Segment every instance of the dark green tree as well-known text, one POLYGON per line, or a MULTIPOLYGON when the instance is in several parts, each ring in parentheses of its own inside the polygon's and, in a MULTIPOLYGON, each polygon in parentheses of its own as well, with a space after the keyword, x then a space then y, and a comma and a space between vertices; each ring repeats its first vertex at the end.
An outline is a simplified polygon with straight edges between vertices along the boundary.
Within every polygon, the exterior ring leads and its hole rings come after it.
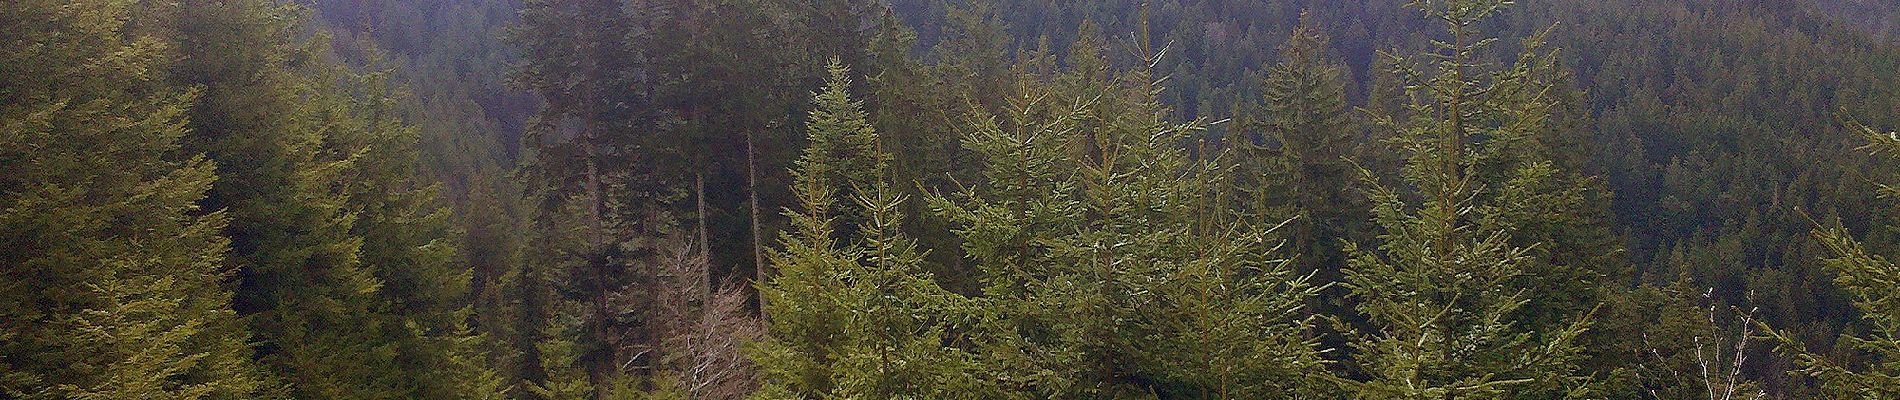
MULTIPOLYGON (((652 69, 647 42, 634 15, 614 1, 580 0, 524 1, 519 24, 512 37, 528 61, 516 74, 516 84, 540 97, 547 106, 530 123, 523 137, 522 177, 529 202, 530 252, 519 284, 547 286, 523 289, 534 309, 523 310, 522 332, 538 332, 513 345, 524 354, 537 354, 538 371, 523 372, 529 383, 565 393, 580 389, 597 398, 622 387, 639 385, 641 376, 624 373, 634 366, 645 368, 652 358, 633 360, 635 355, 652 351, 656 342, 649 319, 641 318, 651 311, 653 269, 645 267, 653 251, 650 242, 672 227, 674 218, 661 206, 679 197, 681 183, 656 173, 656 168, 678 164, 677 152, 636 150, 653 148, 672 149, 679 146, 655 135, 656 80, 668 79, 652 69)), ((569 398, 575 394, 548 397, 569 398)))
MULTIPOLYGON (((1842 340, 1852 349, 1865 355, 1864 361, 1858 364, 1848 363, 1808 350, 1802 341, 1783 331, 1769 330, 1782 345, 1777 350, 1796 360, 1799 373, 1820 379, 1824 393, 1839 398, 1885 398, 1900 396, 1900 295, 1896 295, 1895 285, 1900 282, 1900 266, 1871 250, 1845 229, 1839 227, 1815 231, 1814 235, 1832 255, 1824 263, 1836 274, 1835 283, 1849 294, 1869 329, 1866 334, 1843 336, 1842 340)), ((1867 125, 1850 121, 1848 129, 1868 142, 1861 149, 1892 158, 1900 155, 1900 133, 1882 133, 1867 125)), ((1900 187, 1882 186, 1878 195, 1890 200, 1900 195, 1900 187)))
POLYGON ((319 107, 303 100, 317 95, 318 88, 298 72, 314 72, 315 55, 296 42, 295 11, 262 1, 218 2, 188 1, 163 11, 177 16, 171 28, 184 60, 172 71, 175 82, 200 87, 203 94, 192 110, 187 149, 203 152, 217 162, 220 178, 203 206, 227 211, 233 220, 224 232, 234 240, 230 262, 238 268, 237 310, 250 320, 263 364, 292 388, 293 397, 398 398, 409 393, 403 378, 375 371, 394 368, 396 349, 386 335, 394 328, 374 297, 381 283, 358 260, 361 239, 348 234, 354 218, 345 211, 345 196, 332 189, 347 166, 346 155, 326 154, 319 107))
POLYGON ((458 253, 432 186, 416 177, 415 132, 394 115, 391 91, 372 75, 370 81, 340 70, 311 46, 301 8, 264 1, 154 3, 151 8, 184 56, 169 72, 171 82, 202 88, 193 108, 186 148, 215 159, 221 177, 203 203, 206 208, 224 210, 233 218, 224 233, 233 240, 231 263, 238 265, 236 310, 249 317, 263 364, 286 384, 294 397, 366 399, 389 398, 491 398, 500 386, 463 380, 485 375, 480 356, 471 353, 459 308, 467 284, 465 268, 451 263, 458 253))
POLYGON ((1287 237, 1289 254, 1297 254, 1294 270, 1314 274, 1323 281, 1336 281, 1344 258, 1339 246, 1354 233, 1367 233, 1366 203, 1356 188, 1354 159, 1360 154, 1361 129, 1346 105, 1344 69, 1329 57, 1327 38, 1308 27, 1297 28, 1281 49, 1281 61, 1266 72, 1263 100, 1242 117, 1245 136, 1236 143, 1239 167, 1234 180, 1247 220, 1261 229, 1287 222, 1281 233, 1287 237))
POLYGON ((519 82, 548 101, 548 108, 528 132, 532 187, 549 198, 540 204, 543 219, 561 212, 581 212, 588 249, 560 257, 579 257, 581 270, 549 269, 563 300, 590 304, 579 325, 585 332, 579 353, 597 386, 624 372, 649 371, 654 357, 634 357, 657 348, 654 285, 659 284, 653 243, 681 228, 698 230, 697 243, 707 246, 711 264, 724 274, 770 276, 761 244, 779 222, 763 212, 785 203, 788 178, 782 172, 796 150, 797 114, 818 74, 818 58, 803 51, 823 43, 824 51, 862 53, 860 18, 868 2, 724 1, 655 1, 624 4, 610 1, 530 1, 516 36, 529 58, 519 82))

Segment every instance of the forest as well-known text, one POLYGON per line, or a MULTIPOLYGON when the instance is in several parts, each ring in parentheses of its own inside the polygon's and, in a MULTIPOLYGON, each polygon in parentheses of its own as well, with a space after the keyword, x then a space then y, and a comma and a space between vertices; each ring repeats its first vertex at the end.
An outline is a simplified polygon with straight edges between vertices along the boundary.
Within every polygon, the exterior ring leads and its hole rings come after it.
POLYGON ((0 399, 468 399, 477 400, 784 399, 1900 399, 1900 49, 1900 2, 1871 0, 0 0, 0 399))

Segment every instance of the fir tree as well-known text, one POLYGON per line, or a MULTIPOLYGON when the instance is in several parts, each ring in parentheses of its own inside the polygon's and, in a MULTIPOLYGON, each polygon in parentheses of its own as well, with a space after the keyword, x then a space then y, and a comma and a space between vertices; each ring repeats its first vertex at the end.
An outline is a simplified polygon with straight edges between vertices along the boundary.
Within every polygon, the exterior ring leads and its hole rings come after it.
POLYGON ((1474 25, 1512 4, 1502 0, 1471 0, 1440 3, 1419 1, 1411 3, 1448 27, 1452 39, 1438 43, 1430 58, 1436 74, 1428 77, 1408 67, 1400 71, 1411 89, 1410 119, 1380 116, 1376 122, 1396 133, 1395 141, 1405 152, 1404 182, 1418 190, 1418 202, 1369 178, 1375 223, 1384 230, 1377 248, 1348 244, 1351 259, 1345 282, 1373 329, 1361 332, 1353 365, 1368 379, 1346 385, 1361 398, 1565 398, 1587 395, 1589 379, 1577 371, 1581 350, 1576 341, 1591 319, 1578 311, 1546 316, 1547 308, 1532 308, 1546 277, 1534 246, 1516 244, 1512 237, 1526 221, 1511 208, 1550 192, 1542 184, 1557 172, 1547 161, 1522 161, 1548 120, 1547 88, 1534 80, 1536 68, 1548 66, 1536 36, 1525 41, 1523 54, 1514 68, 1494 74, 1481 71, 1480 52, 1495 41, 1477 37, 1474 25), (1570 318, 1556 323, 1539 323, 1540 319, 1570 318))
MULTIPOLYGON (((547 296, 525 311, 522 330, 536 332, 535 339, 514 344, 525 353, 538 353, 540 371, 526 371, 523 377, 541 386, 559 386, 577 370, 595 396, 606 396, 616 387, 643 380, 636 372, 649 369, 652 358, 634 358, 655 348, 651 313, 653 268, 636 268, 650 263, 652 240, 661 237, 675 222, 665 205, 679 196, 678 181, 655 170, 680 164, 679 152, 636 150, 680 148, 681 144, 655 133, 656 87, 637 78, 660 74, 649 65, 657 46, 646 46, 652 35, 674 31, 661 26, 640 26, 634 17, 648 7, 622 8, 617 2, 593 0, 544 0, 523 2, 519 27, 512 38, 529 60, 518 72, 515 83, 541 97, 547 104, 524 132, 522 175, 532 205, 531 228, 536 236, 522 284, 547 286, 525 290, 547 296)), ((654 7, 657 11, 686 11, 654 7)))
POLYGON ((0 4, 0 33, 12 39, 0 45, 0 143, 0 223, 0 327, 0 397, 20 399, 216 399, 267 398, 277 391, 253 363, 248 332, 230 307, 229 267, 223 261, 230 242, 218 234, 227 222, 226 214, 202 210, 197 204, 216 180, 212 161, 180 149, 194 92, 167 83, 162 75, 175 50, 141 27, 140 7, 133 1, 90 0, 86 1, 17 1, 0 4))
POLYGON ((850 99, 848 71, 834 59, 826 86, 814 96, 815 107, 808 123, 809 146, 796 163, 794 192, 802 209, 785 211, 795 226, 781 237, 782 250, 773 251, 771 260, 780 273, 761 286, 771 336, 754 351, 765 385, 760 394, 769 398, 852 397, 880 398, 966 396, 975 385, 964 352, 943 345, 961 299, 934 283, 912 241, 904 237, 899 224, 903 200, 888 183, 888 156, 877 148, 878 138, 859 102, 850 99), (857 212, 841 217, 836 204, 850 201, 857 212), (838 234, 840 224, 849 234, 838 234))
MULTIPOLYGON (((870 120, 880 133, 883 150, 892 156, 888 172, 902 195, 919 196, 930 191, 953 190, 956 182, 968 180, 974 176, 969 154, 958 146, 959 127, 962 123, 963 110, 968 104, 990 102, 988 97, 1002 95, 995 92, 969 92, 971 80, 981 80, 957 73, 959 61, 928 63, 915 53, 919 35, 901 21, 895 11, 887 10, 880 20, 870 45, 874 69, 867 71, 870 120)), ((903 214, 910 217, 904 225, 909 236, 916 239, 928 262, 946 287, 961 291, 974 289, 973 277, 949 267, 960 264, 961 250, 946 221, 932 217, 925 201, 907 201, 903 214)))
POLYGON ((224 209, 233 218, 225 233, 233 239, 232 263, 239 266, 236 311, 248 315, 263 364, 289 387, 293 397, 368 399, 391 398, 464 398, 494 395, 459 391, 495 385, 456 382, 460 377, 481 375, 480 371, 458 371, 455 365, 477 365, 475 360, 449 360, 465 331, 452 303, 466 287, 465 272, 448 262, 456 255, 433 190, 415 180, 414 131, 395 118, 387 88, 338 74, 305 37, 301 8, 264 1, 188 1, 180 3, 155 3, 154 15, 164 15, 184 58, 169 74, 174 82, 202 87, 203 94, 193 108, 187 149, 204 152, 217 163, 221 177, 204 202, 207 208, 224 209))
POLYGON ((1222 211, 1222 189, 1227 172, 1213 163, 1195 160, 1179 145, 1205 129, 1205 122, 1170 123, 1156 97, 1161 89, 1147 70, 1119 73, 1110 68, 1100 40, 1086 40, 1073 46, 1067 73, 1038 75, 1032 67, 1019 80, 1011 102, 1001 114, 975 113, 963 147, 983 160, 982 183, 931 200, 932 206, 958 226, 956 232, 982 281, 982 323, 972 328, 981 367, 1010 396, 1120 398, 1153 395, 1189 397, 1282 397, 1317 393, 1318 350, 1305 333, 1304 305, 1314 290, 1271 256, 1274 247, 1260 232, 1245 229, 1222 211))
POLYGON ((352 159, 339 179, 348 214, 356 216, 350 234, 363 239, 359 260, 382 282, 376 295, 388 305, 384 310, 400 329, 389 332, 399 349, 396 368, 413 372, 415 398, 454 399, 493 398, 505 390, 505 384, 494 380, 482 349, 489 338, 471 333, 466 305, 472 270, 460 263, 457 242, 463 233, 452 230, 449 210, 440 203, 439 185, 427 182, 418 171, 417 128, 402 121, 397 114, 397 103, 405 95, 387 81, 393 71, 380 66, 381 55, 372 48, 367 72, 332 70, 334 85, 312 101, 325 104, 323 115, 328 124, 324 148, 352 159))
POLYGON ((1324 266, 1332 267, 1325 277, 1331 277, 1342 260, 1336 244, 1364 223, 1362 204, 1350 183, 1355 181, 1350 157, 1356 156, 1358 130, 1345 102, 1343 69, 1327 57, 1328 39, 1306 26, 1296 29, 1281 50, 1281 62, 1267 71, 1263 100, 1249 116, 1250 135, 1239 145, 1243 169, 1236 182, 1245 195, 1246 209, 1254 223, 1270 226, 1292 217, 1287 227, 1291 253, 1302 255, 1300 271, 1315 271, 1324 266))
POLYGON ((312 55, 292 44, 292 12, 261 1, 221 2, 188 2, 176 5, 175 38, 186 59, 173 73, 179 83, 202 86, 204 95, 193 108, 189 149, 204 152, 219 164, 220 179, 205 202, 206 208, 223 209, 233 217, 225 233, 234 239, 232 263, 239 267, 236 309, 247 316, 260 344, 260 360, 292 389, 293 397, 369 398, 401 398, 407 390, 397 377, 370 371, 393 366, 395 347, 379 346, 392 321, 377 317, 375 297, 380 282, 358 262, 361 239, 348 234, 354 219, 343 210, 345 197, 331 190, 348 161, 324 154, 317 106, 302 101, 317 89, 296 74, 312 55))
MULTIPOLYGON (((1361 240, 1370 232, 1367 202, 1357 189, 1354 162, 1367 162, 1361 142, 1362 125, 1349 114, 1345 96, 1345 69, 1330 58, 1328 39, 1308 25, 1310 20, 1302 17, 1302 24, 1281 47, 1281 60, 1266 72, 1262 101, 1238 117, 1245 136, 1233 144, 1237 165, 1232 181, 1242 219, 1258 231, 1285 223, 1276 233, 1287 240, 1292 269, 1321 282, 1340 282, 1345 260, 1341 245, 1349 240, 1361 240)), ((1315 312, 1332 315, 1350 314, 1350 309, 1339 300, 1338 291, 1325 291, 1314 303, 1315 312)), ((1342 343, 1335 334, 1327 333, 1328 346, 1342 343)))

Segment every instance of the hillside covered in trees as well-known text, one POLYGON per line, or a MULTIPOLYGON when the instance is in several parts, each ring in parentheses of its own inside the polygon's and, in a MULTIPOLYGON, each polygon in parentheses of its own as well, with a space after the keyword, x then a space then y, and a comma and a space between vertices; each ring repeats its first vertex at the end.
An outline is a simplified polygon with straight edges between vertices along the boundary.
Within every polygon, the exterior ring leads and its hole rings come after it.
POLYGON ((1900 4, 1876 0, 1133 0, 0 0, 0 399, 1308 399, 1900 399, 1900 188, 1900 78, 1900 4))

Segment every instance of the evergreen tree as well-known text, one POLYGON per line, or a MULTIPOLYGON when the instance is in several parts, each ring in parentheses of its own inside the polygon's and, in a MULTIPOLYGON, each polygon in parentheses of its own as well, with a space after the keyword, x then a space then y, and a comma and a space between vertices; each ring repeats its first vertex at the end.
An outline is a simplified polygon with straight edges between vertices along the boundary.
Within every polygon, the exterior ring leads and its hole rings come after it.
MULTIPOLYGON (((883 149, 893 157, 888 172, 902 195, 920 196, 931 191, 954 190, 957 183, 973 179, 975 162, 958 146, 959 128, 963 123, 964 110, 971 104, 994 104, 1004 93, 976 88, 978 82, 992 82, 996 78, 968 75, 964 66, 976 66, 964 59, 987 53, 945 53, 947 60, 927 63, 916 50, 918 34, 905 24, 894 11, 886 11, 869 46, 874 68, 867 72, 870 119, 880 133, 883 149)), ((961 249, 947 222, 939 218, 931 218, 926 202, 912 201, 902 210, 909 218, 904 225, 910 237, 915 238, 942 284, 959 292, 973 291, 977 285, 961 266, 961 249)))
POLYGON ((656 344, 651 317, 653 271, 651 243, 676 223, 666 205, 680 196, 679 181, 655 170, 680 164, 677 152, 646 150, 679 148, 678 144, 654 134, 658 71, 652 69, 648 35, 671 31, 654 25, 644 32, 632 13, 646 8, 622 8, 618 2, 593 0, 543 0, 523 2, 520 25, 512 38, 528 60, 517 73, 515 83, 541 97, 547 105, 524 132, 522 176, 532 205, 530 251, 522 284, 548 286, 524 290, 538 295, 534 310, 523 310, 522 330, 539 333, 514 345, 523 353, 537 353, 541 370, 523 373, 531 383, 549 387, 580 384, 562 381, 578 373, 593 396, 609 396, 616 388, 639 383, 645 377, 630 373, 649 369, 652 358, 634 356, 654 351, 656 344))
POLYGON ((229 267, 223 264, 229 241, 218 234, 228 221, 224 213, 203 211, 197 204, 215 180, 213 162, 180 148, 194 92, 167 83, 161 73, 175 53, 148 28, 135 1, 14 1, 0 5, 0 34, 13 39, 0 46, 0 128, 0 208, 0 332, 0 397, 20 399, 232 399, 270 397, 276 389, 253 363, 248 333, 230 306, 229 267))
POLYGON ((1189 397, 1281 397, 1315 393, 1314 373, 1320 370, 1316 345, 1306 338, 1302 308, 1314 290, 1273 258, 1263 232, 1244 230, 1220 210, 1225 170, 1192 158, 1179 145, 1205 128, 1204 122, 1169 123, 1155 95, 1161 91, 1147 71, 1116 73, 1109 67, 1100 41, 1086 41, 1072 46, 1071 73, 1023 76, 1002 115, 977 112, 963 146, 984 161, 981 183, 947 196, 931 196, 932 207, 957 224, 957 234, 983 285, 980 302, 985 318, 973 331, 984 375, 996 376, 998 389, 1012 396, 1120 398, 1154 395, 1189 397))
MULTIPOLYGON (((800 178, 806 185, 821 184, 829 186, 830 196, 836 199, 821 215, 830 215, 844 225, 835 229, 855 232, 860 230, 860 225, 870 225, 870 211, 858 208, 857 199, 875 197, 871 192, 879 183, 889 180, 887 171, 892 158, 879 147, 882 143, 875 129, 869 122, 863 103, 851 98, 849 71, 839 59, 833 59, 828 68, 830 74, 824 87, 813 96, 814 107, 806 125, 808 144, 802 156, 794 163, 800 168, 794 173, 804 175, 822 175, 800 178)), ((855 240, 855 235, 847 235, 846 241, 855 240)))
MULTIPOLYGON (((1291 268, 1320 282, 1338 282, 1346 260, 1341 247, 1347 240, 1362 240, 1371 233, 1369 207, 1357 189, 1354 163, 1370 161, 1362 156, 1370 146, 1361 146, 1363 126, 1348 113, 1345 94, 1346 70, 1330 58, 1328 39, 1303 21, 1281 48, 1281 61, 1266 72, 1262 101, 1239 116, 1243 136, 1233 143, 1238 164, 1233 181, 1241 218, 1259 231, 1285 223, 1277 233, 1288 240, 1287 253, 1293 255, 1291 268)), ((1350 309, 1340 301, 1337 291, 1325 291, 1313 306, 1316 312, 1332 315, 1350 314, 1350 309)), ((1327 345, 1342 344, 1335 334, 1327 333, 1327 345)))
POLYGON ((1292 253, 1302 255, 1300 271, 1314 271, 1326 266, 1336 269, 1342 259, 1336 245, 1366 220, 1351 182, 1355 181, 1350 157, 1356 156, 1358 131, 1346 105, 1343 68, 1329 59, 1327 38, 1304 26, 1295 30, 1287 43, 1282 46, 1280 63, 1268 70, 1264 86, 1264 100, 1249 117, 1249 135, 1235 147, 1242 149, 1243 172, 1236 181, 1246 196, 1246 209, 1257 224, 1272 225, 1293 217, 1288 226, 1292 253))
POLYGON ((814 96, 815 107, 807 124, 810 145, 796 163, 794 192, 802 209, 785 211, 795 227, 781 236, 782 250, 773 251, 771 260, 780 273, 760 286, 770 335, 754 352, 766 385, 760 395, 769 398, 855 397, 875 398, 971 396, 976 382, 963 352, 944 346, 960 298, 935 284, 911 241, 903 237, 899 224, 903 200, 888 183, 887 167, 890 157, 877 148, 878 137, 860 103, 850 98, 848 71, 834 58, 826 86, 814 96), (854 202, 856 212, 840 213, 839 202, 854 202))
POLYGON ((334 70, 336 85, 327 86, 323 96, 310 101, 324 101, 323 117, 329 121, 324 145, 329 151, 347 155, 352 160, 339 178, 347 212, 356 217, 350 234, 363 239, 359 259, 382 282, 377 293, 379 300, 388 302, 388 308, 381 311, 398 320, 399 329, 389 333, 398 345, 397 368, 411 372, 416 386, 413 398, 454 399, 491 398, 500 394, 506 385, 493 379, 481 350, 488 337, 474 335, 468 325, 467 301, 471 270, 461 263, 457 242, 463 233, 452 230, 449 210, 440 203, 439 185, 424 180, 417 162, 418 129, 400 120, 396 104, 404 95, 389 85, 390 70, 380 68, 380 55, 372 54, 367 73, 334 70))
POLYGON ((1430 54, 1435 74, 1429 77, 1408 68, 1398 74, 1410 80, 1410 119, 1379 116, 1377 123, 1396 132, 1395 142, 1405 150, 1404 182, 1418 191, 1416 204, 1395 190, 1371 180, 1375 221, 1384 231, 1376 248, 1348 244, 1351 259, 1345 282, 1373 329, 1361 332, 1354 364, 1366 380, 1347 384, 1361 398, 1569 398, 1587 395, 1589 379, 1577 370, 1582 349, 1575 342, 1591 321, 1588 314, 1534 307, 1547 278, 1534 246, 1516 244, 1512 236, 1528 221, 1513 208, 1552 193, 1544 184, 1558 172, 1547 161, 1523 161, 1550 117, 1547 87, 1534 80, 1539 68, 1549 67, 1537 36, 1523 42, 1524 53, 1513 68, 1497 73, 1482 72, 1479 52, 1495 41, 1476 37, 1475 24, 1512 4, 1503 0, 1470 0, 1439 3, 1418 1, 1411 3, 1448 27, 1451 40, 1438 42, 1439 50, 1430 54))
POLYGON ((695 224, 713 265, 769 276, 761 242, 779 223, 762 212, 783 203, 786 178, 781 172, 793 149, 793 120, 818 64, 802 50, 821 43, 830 51, 862 50, 859 17, 869 2, 789 2, 772 0, 611 2, 613 1, 527 1, 516 38, 531 60, 520 74, 522 84, 548 100, 549 107, 527 133, 534 175, 550 199, 542 213, 580 211, 589 230, 583 237, 591 249, 567 255, 583 258, 578 270, 550 270, 563 301, 589 302, 581 353, 597 386, 623 372, 652 371, 654 357, 633 357, 659 348, 656 286, 660 283, 653 245, 687 222, 695 224), (817 37, 822 30, 843 37, 817 37))
POLYGON ((1590 336, 1606 336, 1617 341, 1606 351, 1591 355, 1591 362, 1614 366, 1593 393, 1606 398, 1650 398, 1665 399, 1688 398, 1764 398, 1767 392, 1741 374, 1758 365, 1776 360, 1758 355, 1757 322, 1749 312, 1732 313, 1721 311, 1724 307, 1710 289, 1696 289, 1679 282, 1666 287, 1644 286, 1615 297, 1605 308, 1590 336))
POLYGON ((469 307, 472 314, 469 322, 474 332, 487 338, 475 342, 484 345, 490 368, 509 390, 510 398, 518 399, 535 380, 530 378, 530 371, 539 371, 539 354, 533 350, 535 330, 527 328, 540 325, 535 313, 541 309, 543 298, 536 295, 543 285, 530 276, 527 241, 534 236, 521 215, 528 208, 522 191, 513 190, 512 174, 491 170, 492 175, 484 175, 487 182, 470 189, 468 197, 456 210, 463 216, 460 223, 464 230, 462 246, 468 265, 476 277, 472 278, 469 307))
POLYGON ((644 392, 640 386, 645 383, 637 376, 614 372, 602 375, 602 381, 596 381, 586 362, 590 356, 581 341, 588 337, 584 316, 590 313, 585 303, 566 302, 550 304, 545 325, 536 328, 538 332, 535 353, 540 356, 538 361, 542 369, 527 388, 528 398, 551 400, 624 400, 639 399, 644 392))
POLYGON ((852 57, 863 52, 861 14, 870 4, 860 0, 834 0, 819 2, 772 0, 728 0, 717 2, 674 1, 658 2, 645 13, 635 16, 652 35, 642 45, 653 61, 650 73, 663 78, 652 82, 660 114, 655 157, 680 161, 660 169, 662 178, 695 181, 696 198, 709 200, 697 212, 703 224, 714 228, 702 233, 713 247, 713 261, 764 279, 772 275, 764 242, 785 222, 767 212, 790 205, 792 178, 785 174, 798 150, 797 124, 813 84, 822 80, 824 56, 852 57))
POLYGON ((233 219, 225 233, 233 240, 233 262, 239 266, 236 310, 249 316, 263 363, 290 388, 293 397, 365 399, 390 398, 491 398, 499 384, 460 381, 468 377, 485 375, 478 360, 456 358, 456 354, 473 357, 459 310, 467 272, 451 262, 457 254, 432 188, 416 179, 415 132, 394 116, 391 91, 377 80, 362 81, 335 68, 306 40, 301 9, 265 1, 189 1, 154 5, 154 15, 165 16, 184 60, 170 71, 173 82, 201 87, 203 94, 194 106, 186 148, 204 152, 217 163, 222 178, 213 186, 205 207, 225 210, 233 219))
MULTIPOLYGON (((411 364, 452 342, 481 348, 472 354, 477 365, 490 362, 508 377, 518 376, 520 351, 511 344, 523 341, 509 321, 516 308, 502 297, 521 261, 520 193, 507 170, 514 165, 522 122, 538 105, 524 92, 505 88, 506 66, 521 63, 510 45, 496 37, 516 18, 519 2, 508 0, 461 1, 319 0, 304 2, 325 26, 336 61, 359 73, 344 72, 338 92, 355 113, 388 120, 398 115, 406 127, 386 121, 354 131, 376 130, 378 138, 371 151, 377 155, 355 174, 380 186, 397 178, 419 182, 441 182, 438 188, 422 191, 410 184, 392 184, 390 197, 403 199, 379 214, 394 212, 427 214, 434 200, 422 202, 425 192, 436 191, 457 232, 417 236, 412 232, 441 230, 426 228, 385 236, 403 239, 388 243, 395 252, 372 249, 379 240, 366 240, 366 254, 398 254, 410 245, 423 245, 436 254, 455 247, 463 250, 453 263, 434 262, 435 257, 420 257, 415 272, 393 271, 382 262, 366 259, 366 264, 379 268, 378 276, 392 281, 385 293, 396 296, 400 311, 418 319, 424 335, 441 335, 455 305, 439 299, 463 300, 453 293, 467 287, 471 300, 470 328, 488 337, 481 340, 423 340, 404 354, 411 364), (468 265, 469 285, 411 285, 412 278, 453 277, 461 265, 468 265), (456 246, 417 244, 425 236, 439 237, 456 246), (415 130, 413 146, 400 139, 407 130, 415 130), (396 167, 414 164, 414 173, 396 167), (403 154, 408 147, 415 148, 413 157, 403 154), (401 93, 375 93, 399 88, 401 93)), ((435 224, 427 217, 397 224, 421 228, 435 224)), ((383 229, 358 225, 353 230, 375 236, 383 229)), ((363 147, 371 140, 351 139, 352 146, 363 147)), ((373 200, 378 194, 362 193, 351 196, 373 200)), ((372 216, 366 220, 396 221, 372 216)))
POLYGON ((187 1, 176 5, 176 42, 186 56, 173 75, 179 83, 203 87, 203 96, 193 109, 189 150, 202 151, 217 161, 221 178, 205 202, 206 208, 226 210, 233 218, 225 233, 234 240, 232 262, 240 268, 236 310, 247 315, 260 344, 261 361, 292 389, 292 397, 363 398, 399 398, 408 391, 399 377, 372 371, 393 366, 395 349, 385 338, 393 322, 374 312, 379 281, 358 262, 361 239, 348 234, 354 218, 345 211, 344 196, 331 189, 348 163, 347 158, 325 153, 318 107, 302 100, 316 95, 317 88, 296 73, 309 71, 312 54, 292 44, 294 13, 262 1, 218 2, 187 1))
POLYGON ((785 210, 793 225, 780 238, 782 249, 773 252, 771 262, 779 273, 767 279, 760 289, 764 313, 771 316, 768 323, 769 338, 757 357, 768 382, 768 391, 782 391, 789 396, 798 393, 825 393, 837 389, 831 365, 846 356, 843 342, 850 340, 845 331, 845 316, 854 293, 846 293, 845 273, 857 261, 847 243, 838 243, 835 211, 840 191, 830 178, 837 174, 836 153, 849 135, 871 133, 870 129, 861 118, 849 119, 859 112, 843 86, 830 81, 826 88, 815 97, 818 104, 808 124, 809 143, 804 155, 794 163, 795 185, 793 189, 802 211, 785 210))
MULTIPOLYGON (((1848 335, 1841 338, 1850 348, 1865 355, 1864 365, 1851 365, 1806 349, 1803 342, 1784 331, 1770 330, 1782 346, 1777 350, 1795 359, 1801 373, 1821 380, 1823 392, 1836 398, 1888 398, 1900 396, 1900 295, 1896 295, 1895 286, 1900 280, 1900 266, 1870 250, 1868 246, 1856 240, 1848 230, 1839 227, 1815 231, 1814 235, 1832 255, 1824 262, 1837 276, 1834 282, 1852 296, 1854 305, 1869 328, 1868 334, 1858 336, 1848 335)), ((1850 121, 1848 128, 1869 142, 1862 149, 1892 157, 1900 157, 1900 133, 1881 133, 1869 126, 1850 121)), ((1890 200, 1900 195, 1900 187, 1882 186, 1879 195, 1890 200)))

